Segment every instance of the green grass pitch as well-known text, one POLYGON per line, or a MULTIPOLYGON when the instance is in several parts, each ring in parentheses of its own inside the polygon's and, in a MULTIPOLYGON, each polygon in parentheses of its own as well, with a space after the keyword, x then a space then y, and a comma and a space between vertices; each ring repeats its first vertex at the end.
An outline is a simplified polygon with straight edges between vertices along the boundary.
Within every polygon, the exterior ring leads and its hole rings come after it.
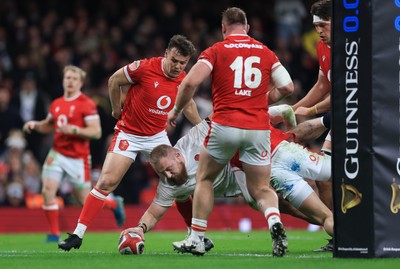
MULTIPOLYGON (((44 243, 45 234, 0 234, 0 269, 44 269, 48 268, 55 269, 86 269, 119 268, 140 269, 145 268, 198 269, 219 268, 236 269, 251 269, 255 268, 272 269, 288 268, 305 269, 316 268, 320 269, 339 268, 363 269, 372 268, 400 268, 400 259, 345 259, 333 258, 331 253, 317 253, 313 251, 326 243, 326 234, 321 231, 312 233, 307 231, 290 230, 287 232, 289 241, 289 252, 285 257, 279 258, 271 256, 271 239, 268 231, 254 231, 247 233, 243 233, 236 231, 210 231, 206 234, 215 242, 215 248, 201 257, 194 256, 190 254, 180 254, 173 251, 170 243, 184 238, 186 232, 170 232, 152 231, 146 235, 145 250, 143 255, 120 255, 117 248, 119 232, 99 233, 88 232, 85 236, 83 244, 79 250, 73 249, 69 252, 58 250, 56 243, 44 243)), ((67 237, 63 233, 63 238, 67 237)))

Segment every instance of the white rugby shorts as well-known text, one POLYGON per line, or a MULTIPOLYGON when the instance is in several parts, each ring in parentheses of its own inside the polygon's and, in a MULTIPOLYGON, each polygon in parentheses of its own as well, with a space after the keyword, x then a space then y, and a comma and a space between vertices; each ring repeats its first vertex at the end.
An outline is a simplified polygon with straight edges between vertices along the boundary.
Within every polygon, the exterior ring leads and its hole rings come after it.
POLYGON ((75 187, 73 188, 81 189, 85 187, 91 186, 91 179, 90 175, 91 169, 91 156, 89 155, 87 159, 71 158, 61 154, 53 149, 51 149, 48 154, 44 163, 42 170, 42 179, 47 179, 47 178, 61 182, 63 179, 69 182, 75 187))
POLYGON ((140 136, 126 133, 120 130, 118 130, 115 134, 109 147, 108 151, 125 156, 134 160, 139 152, 145 157, 146 161, 148 160, 151 152, 156 146, 163 144, 171 145, 170 141, 165 130, 161 132, 151 136, 140 136))
POLYGON ((331 156, 324 154, 313 152, 299 144, 291 142, 283 141, 279 144, 272 158, 271 171, 271 178, 270 182, 277 192, 281 192, 282 196, 298 209, 305 199, 314 191, 304 179, 306 178, 317 181, 328 181, 331 177, 331 156))
POLYGON ((270 164, 270 130, 253 130, 243 129, 222 125, 212 122, 211 131, 205 139, 205 147, 207 152, 219 163, 228 163, 237 151, 239 149, 239 160, 250 165, 265 166, 270 164))

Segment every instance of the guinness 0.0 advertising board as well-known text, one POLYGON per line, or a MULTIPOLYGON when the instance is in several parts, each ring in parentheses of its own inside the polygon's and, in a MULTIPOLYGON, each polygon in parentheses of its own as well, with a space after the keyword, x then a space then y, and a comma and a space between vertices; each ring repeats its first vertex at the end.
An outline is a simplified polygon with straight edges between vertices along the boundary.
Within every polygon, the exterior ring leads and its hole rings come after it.
POLYGON ((332 28, 332 69, 333 163, 334 213, 335 226, 334 257, 400 257, 400 103, 400 0, 377 0, 373 1, 355 0, 333 1, 332 28))

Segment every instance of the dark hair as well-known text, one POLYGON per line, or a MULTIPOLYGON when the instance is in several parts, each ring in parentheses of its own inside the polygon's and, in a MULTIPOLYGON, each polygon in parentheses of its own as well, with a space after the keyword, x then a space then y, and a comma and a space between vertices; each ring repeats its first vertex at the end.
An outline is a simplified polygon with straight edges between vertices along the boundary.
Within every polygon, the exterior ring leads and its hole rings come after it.
POLYGON ((228 25, 239 24, 244 25, 248 24, 247 23, 246 13, 241 9, 236 7, 231 7, 222 12, 222 22, 223 22, 228 25))
POLYGON ((195 54, 196 50, 196 49, 192 42, 188 40, 185 36, 181 35, 174 35, 169 41, 167 49, 170 51, 172 48, 176 48, 181 55, 186 56, 192 56, 195 54))
POLYGON ((321 0, 316 2, 311 6, 310 13, 319 17, 324 20, 329 20, 331 19, 332 11, 332 5, 331 0, 321 0))

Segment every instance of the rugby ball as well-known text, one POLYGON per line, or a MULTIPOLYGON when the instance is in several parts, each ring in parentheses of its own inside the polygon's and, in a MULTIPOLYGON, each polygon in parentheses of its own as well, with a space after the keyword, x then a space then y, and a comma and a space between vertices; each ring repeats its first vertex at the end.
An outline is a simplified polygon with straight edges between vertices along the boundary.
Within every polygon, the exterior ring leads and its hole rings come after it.
POLYGON ((131 232, 130 232, 121 237, 119 241, 118 248, 118 249, 121 254, 128 255, 133 255, 142 254, 144 251, 144 243, 140 236, 135 233, 131 232))

